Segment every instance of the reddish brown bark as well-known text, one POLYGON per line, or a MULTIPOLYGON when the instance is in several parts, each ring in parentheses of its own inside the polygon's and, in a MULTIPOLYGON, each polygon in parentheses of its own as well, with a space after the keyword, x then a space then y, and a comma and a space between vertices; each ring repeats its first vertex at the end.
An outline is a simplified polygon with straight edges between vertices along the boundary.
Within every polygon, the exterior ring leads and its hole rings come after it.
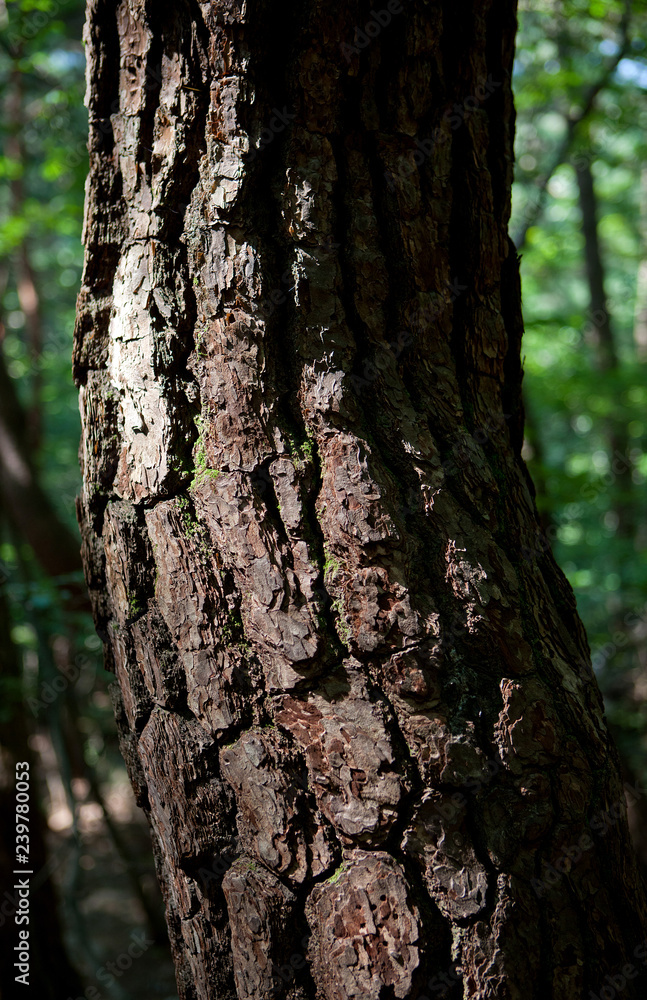
POLYGON ((91 170, 86 219, 86 267, 78 314, 74 369, 82 392, 84 489, 79 508, 89 586, 119 688, 118 720, 133 784, 151 821, 182 998, 320 998, 453 996, 569 1000, 598 990, 628 962, 641 966, 623 996, 640 996, 645 909, 626 824, 622 785, 571 590, 543 546, 521 448, 520 295, 516 255, 507 235, 512 164, 513 110, 510 83, 515 28, 514 3, 408 3, 374 21, 369 5, 230 3, 91 2, 87 34, 91 170))

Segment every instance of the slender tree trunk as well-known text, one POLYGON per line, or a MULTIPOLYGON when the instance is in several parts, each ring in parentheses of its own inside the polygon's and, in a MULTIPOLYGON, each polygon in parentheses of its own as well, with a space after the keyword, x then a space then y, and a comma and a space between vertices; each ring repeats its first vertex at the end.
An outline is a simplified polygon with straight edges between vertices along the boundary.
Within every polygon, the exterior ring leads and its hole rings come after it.
MULTIPOLYGON (((40 447, 42 432, 41 397, 42 389, 41 357, 43 344, 43 326, 39 295, 28 242, 24 239, 14 255, 14 265, 16 277, 16 287, 20 306, 25 318, 25 334, 32 365, 30 384, 31 399, 27 414, 27 427, 29 446, 35 452, 40 447)), ((15 54, 6 101, 6 115, 9 134, 6 146, 7 155, 19 166, 20 170, 24 169, 26 159, 23 137, 25 125, 25 114, 23 84, 23 71, 19 65, 23 54, 20 45, 15 54)), ((21 172, 11 183, 11 211, 20 217, 24 211, 25 194, 21 172)))
POLYGON ((531 559, 538 523, 521 449, 520 295, 516 254, 507 234, 512 167, 514 3, 407 2, 373 14, 369 4, 174 3, 90 1, 86 41, 91 129, 84 282, 79 301, 75 356, 83 420, 83 493, 79 504, 88 584, 119 690, 117 717, 132 781, 151 823, 182 998, 315 998, 456 996, 569 1000, 598 991, 629 962, 641 967, 622 996, 641 996, 645 906, 627 829, 622 783, 572 593, 548 551, 531 559))
MULTIPOLYGON (((602 375, 618 373, 620 366, 606 290, 605 270, 598 229, 599 209, 593 174, 588 159, 579 162, 576 170, 585 246, 586 271, 590 294, 591 336, 595 366, 602 375)), ((626 425, 621 416, 613 413, 607 420, 606 430, 610 467, 614 474, 613 495, 613 507, 618 519, 618 536, 624 540, 623 560, 629 561, 639 548, 637 537, 636 491, 632 477, 633 469, 629 456, 630 440, 626 425)), ((647 871, 645 863, 647 856, 647 797, 628 798, 630 828, 642 871, 647 871)), ((628 669, 626 676, 620 680, 618 692, 611 692, 611 698, 621 698, 627 711, 635 711, 640 698, 632 681, 632 673, 628 669)), ((629 761, 621 755, 622 771, 629 786, 635 785, 636 778, 629 761)), ((618 629, 621 633, 626 629, 625 616, 622 609, 616 609, 610 633, 618 629)), ((640 314, 637 309, 635 331, 635 344, 640 349, 640 314)), ((639 663, 638 651, 631 648, 631 656, 634 663, 639 663)))
MULTIPOLYGON (((592 171, 589 160, 583 160, 576 167, 584 239, 586 272, 590 295, 590 338, 594 352, 594 365, 602 375, 615 376, 619 371, 619 361, 605 287, 605 274, 598 232, 598 207, 592 171)), ((632 495, 633 494, 632 465, 628 456, 629 440, 626 426, 621 417, 614 414, 607 419, 607 435, 609 450, 609 464, 614 476, 615 511, 618 518, 618 532, 621 538, 632 539, 634 534, 632 495)))
MULTIPOLYGON (((31 545, 42 568, 55 580, 81 570, 79 543, 67 526, 60 521, 49 498, 40 484, 25 435, 27 424, 26 414, 21 405, 0 350, 0 497, 9 519, 24 539, 31 545)), ((76 608, 87 606, 87 597, 80 582, 76 584, 66 580, 65 585, 76 608)))
POLYGON ((643 362, 647 360, 647 167, 643 167, 641 175, 640 226, 640 251, 642 256, 638 268, 636 282, 636 301, 634 323, 634 342, 638 359, 643 362))
POLYGON ((578 185, 584 243, 586 273, 590 297, 590 310, 592 318, 590 337, 594 348, 595 367, 603 374, 617 371, 619 362, 612 330, 605 285, 605 277, 598 232, 598 208, 593 176, 590 164, 587 160, 578 164, 576 171, 578 185))

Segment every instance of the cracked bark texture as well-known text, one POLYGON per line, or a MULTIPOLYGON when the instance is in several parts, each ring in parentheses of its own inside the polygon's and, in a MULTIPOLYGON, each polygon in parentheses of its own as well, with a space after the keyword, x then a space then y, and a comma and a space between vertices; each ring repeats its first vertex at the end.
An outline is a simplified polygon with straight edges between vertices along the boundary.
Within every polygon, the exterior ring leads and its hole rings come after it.
POLYGON ((642 996, 645 906, 627 830, 622 783, 572 592, 540 538, 531 485, 522 463, 519 263, 507 233, 512 173, 514 2, 405 0, 375 19, 369 3, 160 0, 89 0, 86 34, 90 160, 85 229, 86 258, 74 353, 83 422, 83 490, 79 505, 87 579, 108 664, 117 677, 116 714, 133 787, 150 820, 182 999, 463 997, 535 1000, 587 998, 631 962, 641 975, 628 979, 622 996, 642 996))

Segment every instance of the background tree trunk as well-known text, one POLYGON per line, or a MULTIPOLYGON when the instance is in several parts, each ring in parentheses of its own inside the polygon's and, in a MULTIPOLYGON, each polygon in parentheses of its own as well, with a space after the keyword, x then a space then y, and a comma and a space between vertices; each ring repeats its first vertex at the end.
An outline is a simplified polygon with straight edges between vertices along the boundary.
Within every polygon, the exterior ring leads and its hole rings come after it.
MULTIPOLYGON (((590 321, 587 332, 593 351, 595 367, 604 375, 617 378, 620 366, 606 291, 606 282, 598 229, 598 201, 590 161, 583 157, 576 167, 585 251, 586 273, 590 296, 590 321)), ((610 462, 616 480, 615 491, 616 497, 615 510, 618 520, 618 535, 632 541, 635 535, 633 494, 632 465, 628 456, 630 444, 628 430, 621 416, 612 415, 606 420, 610 462)))
POLYGON ((628 835, 623 788, 570 588, 539 539, 531 486, 521 459, 521 317, 517 258, 507 235, 514 118, 510 83, 515 29, 514 3, 407 2, 373 14, 369 4, 165 3, 90 0, 87 33, 91 171, 87 199, 85 276, 79 304, 74 366, 81 393, 84 486, 79 508, 88 583, 118 688, 117 719, 133 784, 151 823, 182 998, 422 997, 427 995, 568 1000, 604 989, 607 977, 623 977, 625 997, 642 995, 645 904, 628 835))

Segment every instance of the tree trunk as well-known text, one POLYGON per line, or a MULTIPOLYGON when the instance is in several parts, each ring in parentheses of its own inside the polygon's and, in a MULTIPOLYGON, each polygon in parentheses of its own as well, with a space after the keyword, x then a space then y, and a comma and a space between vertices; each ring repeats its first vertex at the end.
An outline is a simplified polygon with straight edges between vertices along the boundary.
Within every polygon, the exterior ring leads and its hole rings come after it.
POLYGON ((80 294, 75 354, 83 420, 81 521, 87 577, 108 660, 118 679, 117 717, 132 781, 151 823, 182 998, 315 998, 456 996, 568 1000, 598 992, 629 963, 637 967, 622 998, 641 992, 645 905, 627 830, 623 788, 571 589, 537 538, 539 527, 521 449, 520 295, 516 254, 507 234, 512 169, 514 4, 409 1, 372 12, 369 4, 187 3, 90 0, 86 42, 91 130, 84 285, 80 294))
POLYGON ((644 363, 647 359, 647 167, 642 167, 641 174, 640 221, 639 226, 641 259, 638 266, 636 281, 636 299, 633 336, 636 353, 638 360, 644 363))
MULTIPOLYGON (((30 249, 25 237, 14 255, 14 265, 16 277, 16 289, 20 306, 25 318, 25 336, 29 349, 30 360, 32 365, 30 391, 31 400, 27 412, 26 432, 30 449, 36 452, 42 444, 42 374, 43 322, 35 272, 32 265, 30 249)), ((24 144, 24 124, 26 116, 23 88, 23 70, 19 67, 23 57, 22 43, 19 43, 12 66, 5 106, 5 111, 9 134, 6 143, 7 156, 18 166, 20 173, 11 180, 11 212, 21 218, 25 211, 25 193, 22 173, 27 160, 24 144)))
MULTIPOLYGON (((590 322, 588 336, 593 349, 595 366, 603 376, 617 377, 620 367, 606 292, 605 272, 598 231, 598 203, 591 166, 589 160, 581 160, 576 167, 584 242, 586 273, 590 296, 590 322)), ((635 533, 634 518, 632 464, 628 455, 630 440, 626 424, 620 415, 612 414, 606 421, 606 432, 609 450, 609 465, 614 477, 614 510, 618 519, 618 536, 632 541, 635 533)))
POLYGON ((2 352, 0 350, 0 499, 8 517, 16 529, 32 548, 39 563, 55 582, 63 576, 66 590, 70 592, 70 601, 79 609, 89 605, 81 580, 77 583, 66 578, 82 569, 78 540, 58 517, 50 499, 40 483, 25 432, 28 426, 26 411, 22 407, 13 382, 7 370, 2 352))

